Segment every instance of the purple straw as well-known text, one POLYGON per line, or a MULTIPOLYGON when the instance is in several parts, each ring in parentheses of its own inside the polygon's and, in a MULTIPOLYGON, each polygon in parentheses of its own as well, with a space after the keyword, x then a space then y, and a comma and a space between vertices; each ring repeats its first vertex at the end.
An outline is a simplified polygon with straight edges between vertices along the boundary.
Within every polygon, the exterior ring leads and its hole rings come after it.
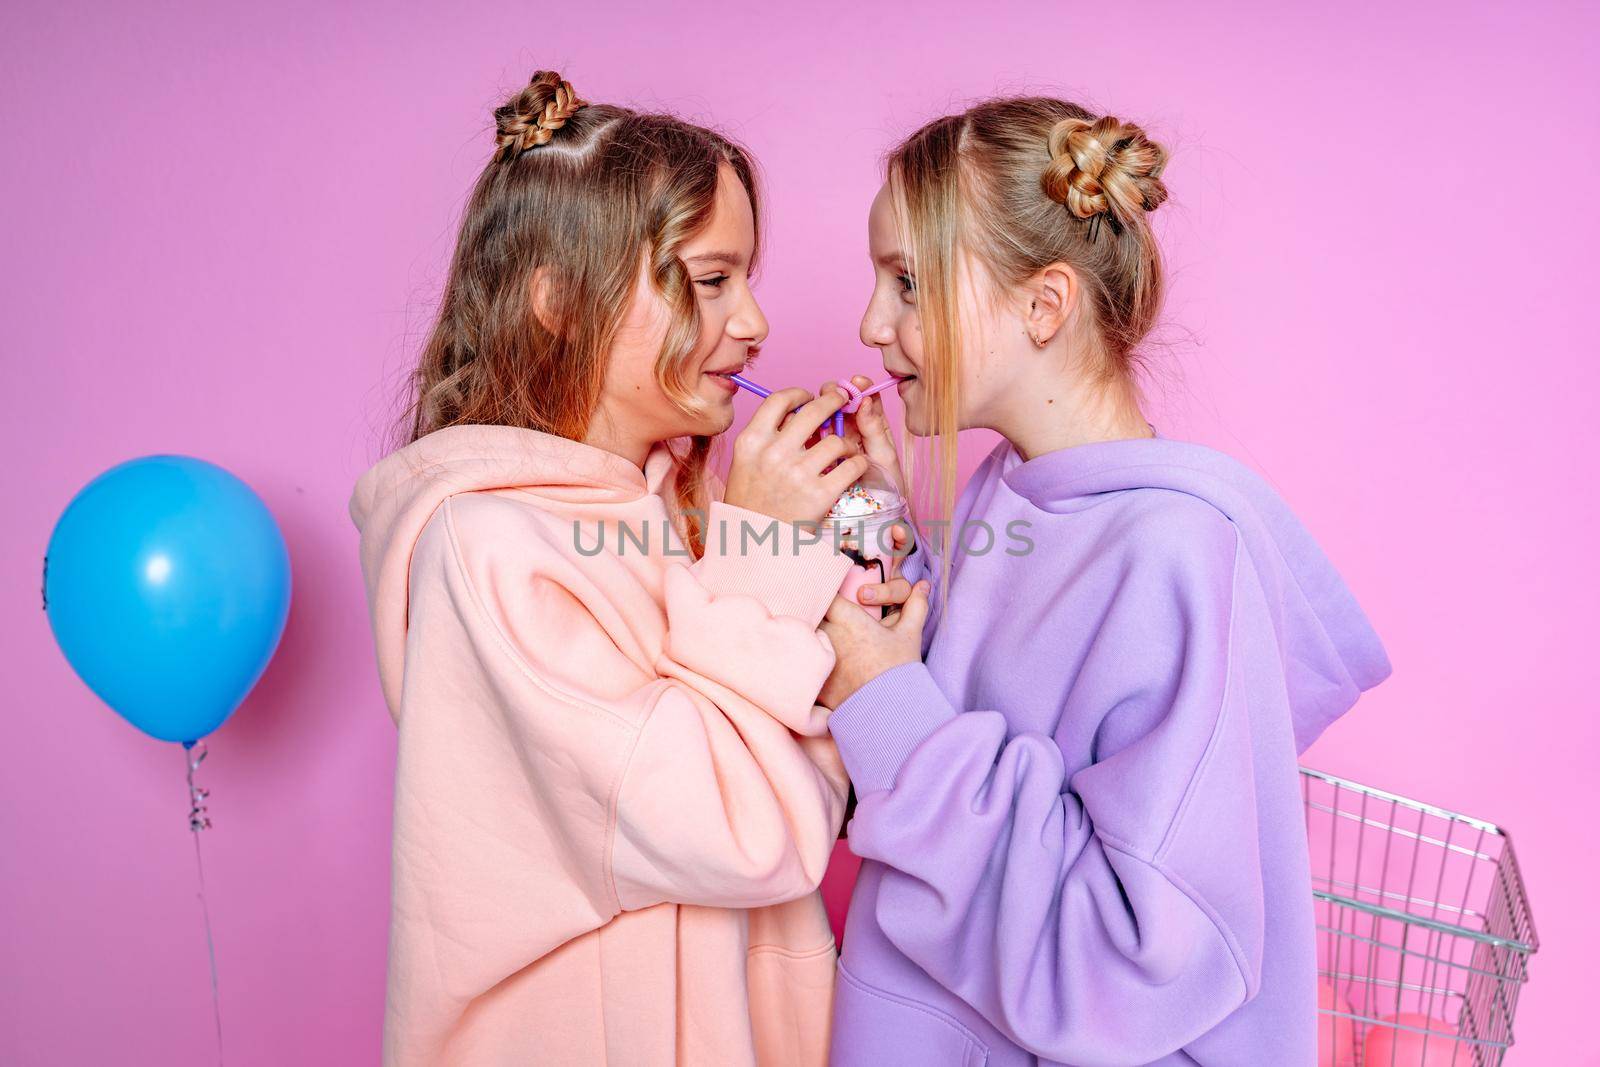
POLYGON ((738 385, 764 398, 771 395, 771 390, 761 386, 736 373, 729 374, 729 378, 738 385))
MULTIPOLYGON (((729 374, 730 379, 738 385, 750 391, 763 398, 770 396, 772 391, 738 374, 729 374)), ((834 417, 834 425, 836 434, 842 435, 842 418, 837 412, 834 417)), ((798 411, 799 407, 792 410, 798 411)))
MULTIPOLYGON (((892 377, 869 387, 858 393, 848 381, 839 383, 851 394, 851 399, 832 418, 835 435, 844 436, 844 416, 847 412, 853 414, 858 410, 861 400, 887 389, 897 384, 898 379, 892 377)), ((739 386, 748 390, 763 398, 770 396, 772 391, 734 372, 728 377, 739 386)))

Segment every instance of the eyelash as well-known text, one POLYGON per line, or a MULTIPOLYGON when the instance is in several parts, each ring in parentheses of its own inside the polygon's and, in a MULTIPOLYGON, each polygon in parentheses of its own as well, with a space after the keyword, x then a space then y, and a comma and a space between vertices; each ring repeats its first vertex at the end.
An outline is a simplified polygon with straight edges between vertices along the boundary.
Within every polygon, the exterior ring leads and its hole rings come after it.
POLYGON ((705 286, 714 290, 719 290, 724 282, 730 279, 728 275, 723 274, 711 278, 695 280, 697 285, 705 286))
POLYGON ((906 273, 897 274, 897 280, 901 286, 901 292, 905 294, 914 293, 916 289, 915 280, 906 273))

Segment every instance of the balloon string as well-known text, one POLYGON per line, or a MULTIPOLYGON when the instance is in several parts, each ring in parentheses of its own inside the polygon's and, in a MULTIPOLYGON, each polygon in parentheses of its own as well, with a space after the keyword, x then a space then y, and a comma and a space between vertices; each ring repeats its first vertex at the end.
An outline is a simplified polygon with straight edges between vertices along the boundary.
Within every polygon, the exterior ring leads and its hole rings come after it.
POLYGON ((189 742, 184 745, 190 803, 189 824, 195 847, 199 891, 197 895, 201 905, 208 950, 216 1032, 219 1067, 223 1064, 223 1046, 219 988, 214 943, 206 895, 203 862, 200 841, 200 831, 211 827, 205 804, 209 791, 196 785, 194 781, 195 772, 208 753, 203 742, 189 742))

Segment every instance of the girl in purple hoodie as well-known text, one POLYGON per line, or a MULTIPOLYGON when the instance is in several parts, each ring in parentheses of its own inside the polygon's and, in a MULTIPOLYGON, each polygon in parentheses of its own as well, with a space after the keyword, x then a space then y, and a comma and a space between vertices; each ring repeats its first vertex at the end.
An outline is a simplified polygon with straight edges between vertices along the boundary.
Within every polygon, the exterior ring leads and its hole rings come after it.
MULTIPOLYGON (((958 428, 988 426, 1004 438, 964 488, 937 557, 920 543, 877 599, 906 605, 886 624, 839 597, 824 624, 839 659, 820 699, 859 798, 848 840, 864 861, 847 920, 835 998, 832 1062, 841 1066, 1202 1065, 1209 1067, 1309 1067, 1315 1060, 1316 1005, 1312 902, 1296 757, 1390 669, 1383 648, 1339 575, 1279 497, 1246 467, 1210 449, 1157 437, 1140 410, 1133 361, 1160 307, 1164 272, 1147 216, 1165 201, 1165 151, 1137 126, 1052 98, 996 99, 925 125, 892 153, 868 226, 877 283, 861 331, 899 382, 909 432, 942 445, 941 498, 950 507, 958 428)), ((866 404, 856 420, 871 455, 899 471, 880 405, 866 404)))

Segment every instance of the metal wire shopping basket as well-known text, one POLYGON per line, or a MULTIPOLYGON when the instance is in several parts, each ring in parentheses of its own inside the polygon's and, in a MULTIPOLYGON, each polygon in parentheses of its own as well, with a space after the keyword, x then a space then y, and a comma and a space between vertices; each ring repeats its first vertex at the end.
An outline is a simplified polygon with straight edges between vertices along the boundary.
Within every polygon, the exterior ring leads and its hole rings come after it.
POLYGON ((1539 947, 1524 885, 1508 833, 1492 824, 1302 767, 1301 781, 1310 850, 1319 965, 1318 1067, 1499 1067, 1513 1042, 1512 1021, 1530 957, 1539 947))

